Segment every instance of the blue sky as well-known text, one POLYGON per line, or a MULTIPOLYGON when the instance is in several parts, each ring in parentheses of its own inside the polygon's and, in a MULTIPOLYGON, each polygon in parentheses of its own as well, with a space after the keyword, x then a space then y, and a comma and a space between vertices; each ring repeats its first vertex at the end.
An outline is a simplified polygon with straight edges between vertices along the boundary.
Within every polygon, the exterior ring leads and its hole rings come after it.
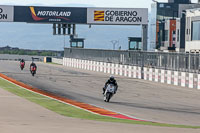
MULTIPOLYGON (((1 23, 0 26, 1 31, 0 34, 0 47, 8 45, 14 47, 24 48, 29 49, 40 49, 63 50, 63 46, 69 46, 69 38, 70 37, 66 36, 66 41, 63 36, 52 36, 52 25, 29 24, 23 23, 1 23)), ((122 46, 122 49, 127 49, 128 45, 128 37, 141 37, 141 28, 137 26, 93 26, 90 28, 86 25, 82 26, 82 25, 77 28, 78 35, 82 38, 86 38, 85 43, 85 47, 90 48, 99 48, 112 49, 112 45, 111 40, 117 40, 118 42, 117 46, 122 46), (105 32, 109 30, 111 32, 105 32)), ((79 6, 86 7, 84 6, 103 7, 109 7, 132 8, 150 8, 152 0, 0 0, 0 5, 31 5, 54 6, 79 6)), ((169 0, 156 0, 162 2, 166 2, 169 0)), ((197 2, 197 0, 193 0, 192 2, 197 2)))
MULTIPOLYGON (((73 5, 78 4, 91 6, 100 7, 114 7, 131 8, 149 8, 150 10, 150 6, 152 2, 152 0, 0 0, 0 4, 3 5, 3 4, 16 5, 43 5, 47 6, 62 5, 62 4, 66 6, 68 4, 73 5)), ((166 2, 169 0, 156 0, 159 2, 166 2)), ((197 0, 192 0, 192 2, 197 2, 197 0)))

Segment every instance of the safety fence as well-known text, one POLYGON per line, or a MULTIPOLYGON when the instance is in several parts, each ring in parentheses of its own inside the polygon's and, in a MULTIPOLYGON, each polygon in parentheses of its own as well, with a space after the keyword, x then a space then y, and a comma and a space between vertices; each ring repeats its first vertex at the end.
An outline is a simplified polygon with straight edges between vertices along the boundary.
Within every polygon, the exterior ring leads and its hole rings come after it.
POLYGON ((65 48, 64 57, 67 58, 73 58, 77 59, 95 61, 111 63, 126 65, 137 66, 144 68, 143 67, 158 69, 162 69, 167 70, 185 72, 196 73, 200 73, 200 54, 179 53, 175 53, 155 52, 151 52, 135 51, 115 50, 109 50, 89 49, 83 49, 69 48, 65 48))
POLYGON ((143 68, 138 66, 125 65, 112 63, 101 62, 95 61, 85 60, 70 58, 63 58, 63 65, 69 67, 77 68, 87 70, 106 73, 113 75, 118 75, 127 77, 134 78, 142 79, 157 82, 164 83, 174 85, 191 88, 200 89, 200 74, 176 71, 160 69, 144 67, 143 68))

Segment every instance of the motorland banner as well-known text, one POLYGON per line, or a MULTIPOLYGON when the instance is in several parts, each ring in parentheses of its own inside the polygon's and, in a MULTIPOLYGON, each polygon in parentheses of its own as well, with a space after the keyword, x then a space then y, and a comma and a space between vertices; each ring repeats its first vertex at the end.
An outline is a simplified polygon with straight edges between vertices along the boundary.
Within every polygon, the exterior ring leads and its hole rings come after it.
POLYGON ((87 11, 87 23, 90 24, 100 24, 104 25, 108 24, 113 25, 111 24, 122 25, 137 25, 148 24, 148 9, 146 8, 88 8, 87 11))
POLYGON ((15 6, 14 9, 15 13, 14 14, 14 21, 17 22, 21 22, 40 23, 60 23, 58 22, 67 23, 81 23, 86 24, 87 20, 87 8, 66 7, 49 7, 27 6, 15 6))
POLYGON ((14 12, 14 8, 15 7, 11 6, 0 5, 0 22, 12 22, 14 17, 13 16, 14 12))

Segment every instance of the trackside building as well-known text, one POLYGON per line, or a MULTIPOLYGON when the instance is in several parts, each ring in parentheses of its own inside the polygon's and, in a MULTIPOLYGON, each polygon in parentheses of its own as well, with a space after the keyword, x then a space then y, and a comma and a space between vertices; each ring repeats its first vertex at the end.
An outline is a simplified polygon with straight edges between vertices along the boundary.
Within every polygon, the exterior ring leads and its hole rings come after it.
POLYGON ((188 10, 186 12, 186 29, 185 33, 186 37, 186 44, 185 51, 188 52, 196 53, 200 53, 200 8, 196 8, 198 9, 194 9, 188 10))
POLYGON ((185 49, 185 11, 188 9, 200 8, 200 4, 198 3, 193 3, 192 4, 190 0, 169 0, 168 3, 164 3, 156 2, 152 4, 151 13, 150 28, 149 41, 150 49, 153 50, 155 49, 163 51, 172 51, 183 52, 185 49))

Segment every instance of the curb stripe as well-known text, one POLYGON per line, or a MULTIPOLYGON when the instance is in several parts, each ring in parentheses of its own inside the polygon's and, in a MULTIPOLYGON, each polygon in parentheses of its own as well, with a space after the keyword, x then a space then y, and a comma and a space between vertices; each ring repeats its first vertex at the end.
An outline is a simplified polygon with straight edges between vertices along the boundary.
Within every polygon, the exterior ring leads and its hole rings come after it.
POLYGON ((98 107, 84 103, 83 103, 66 98, 60 97, 61 96, 57 96, 54 94, 48 93, 44 91, 37 89, 39 88, 34 88, 30 86, 16 80, 6 76, 6 75, 0 73, 0 77, 12 83, 14 83, 14 84, 24 88, 25 89, 38 94, 48 97, 52 99, 54 99, 63 103, 65 103, 73 106, 90 112, 96 114, 104 116, 108 116, 109 117, 122 119, 138 121, 146 121, 144 120, 143 120, 131 117, 118 113, 111 111, 98 107))

